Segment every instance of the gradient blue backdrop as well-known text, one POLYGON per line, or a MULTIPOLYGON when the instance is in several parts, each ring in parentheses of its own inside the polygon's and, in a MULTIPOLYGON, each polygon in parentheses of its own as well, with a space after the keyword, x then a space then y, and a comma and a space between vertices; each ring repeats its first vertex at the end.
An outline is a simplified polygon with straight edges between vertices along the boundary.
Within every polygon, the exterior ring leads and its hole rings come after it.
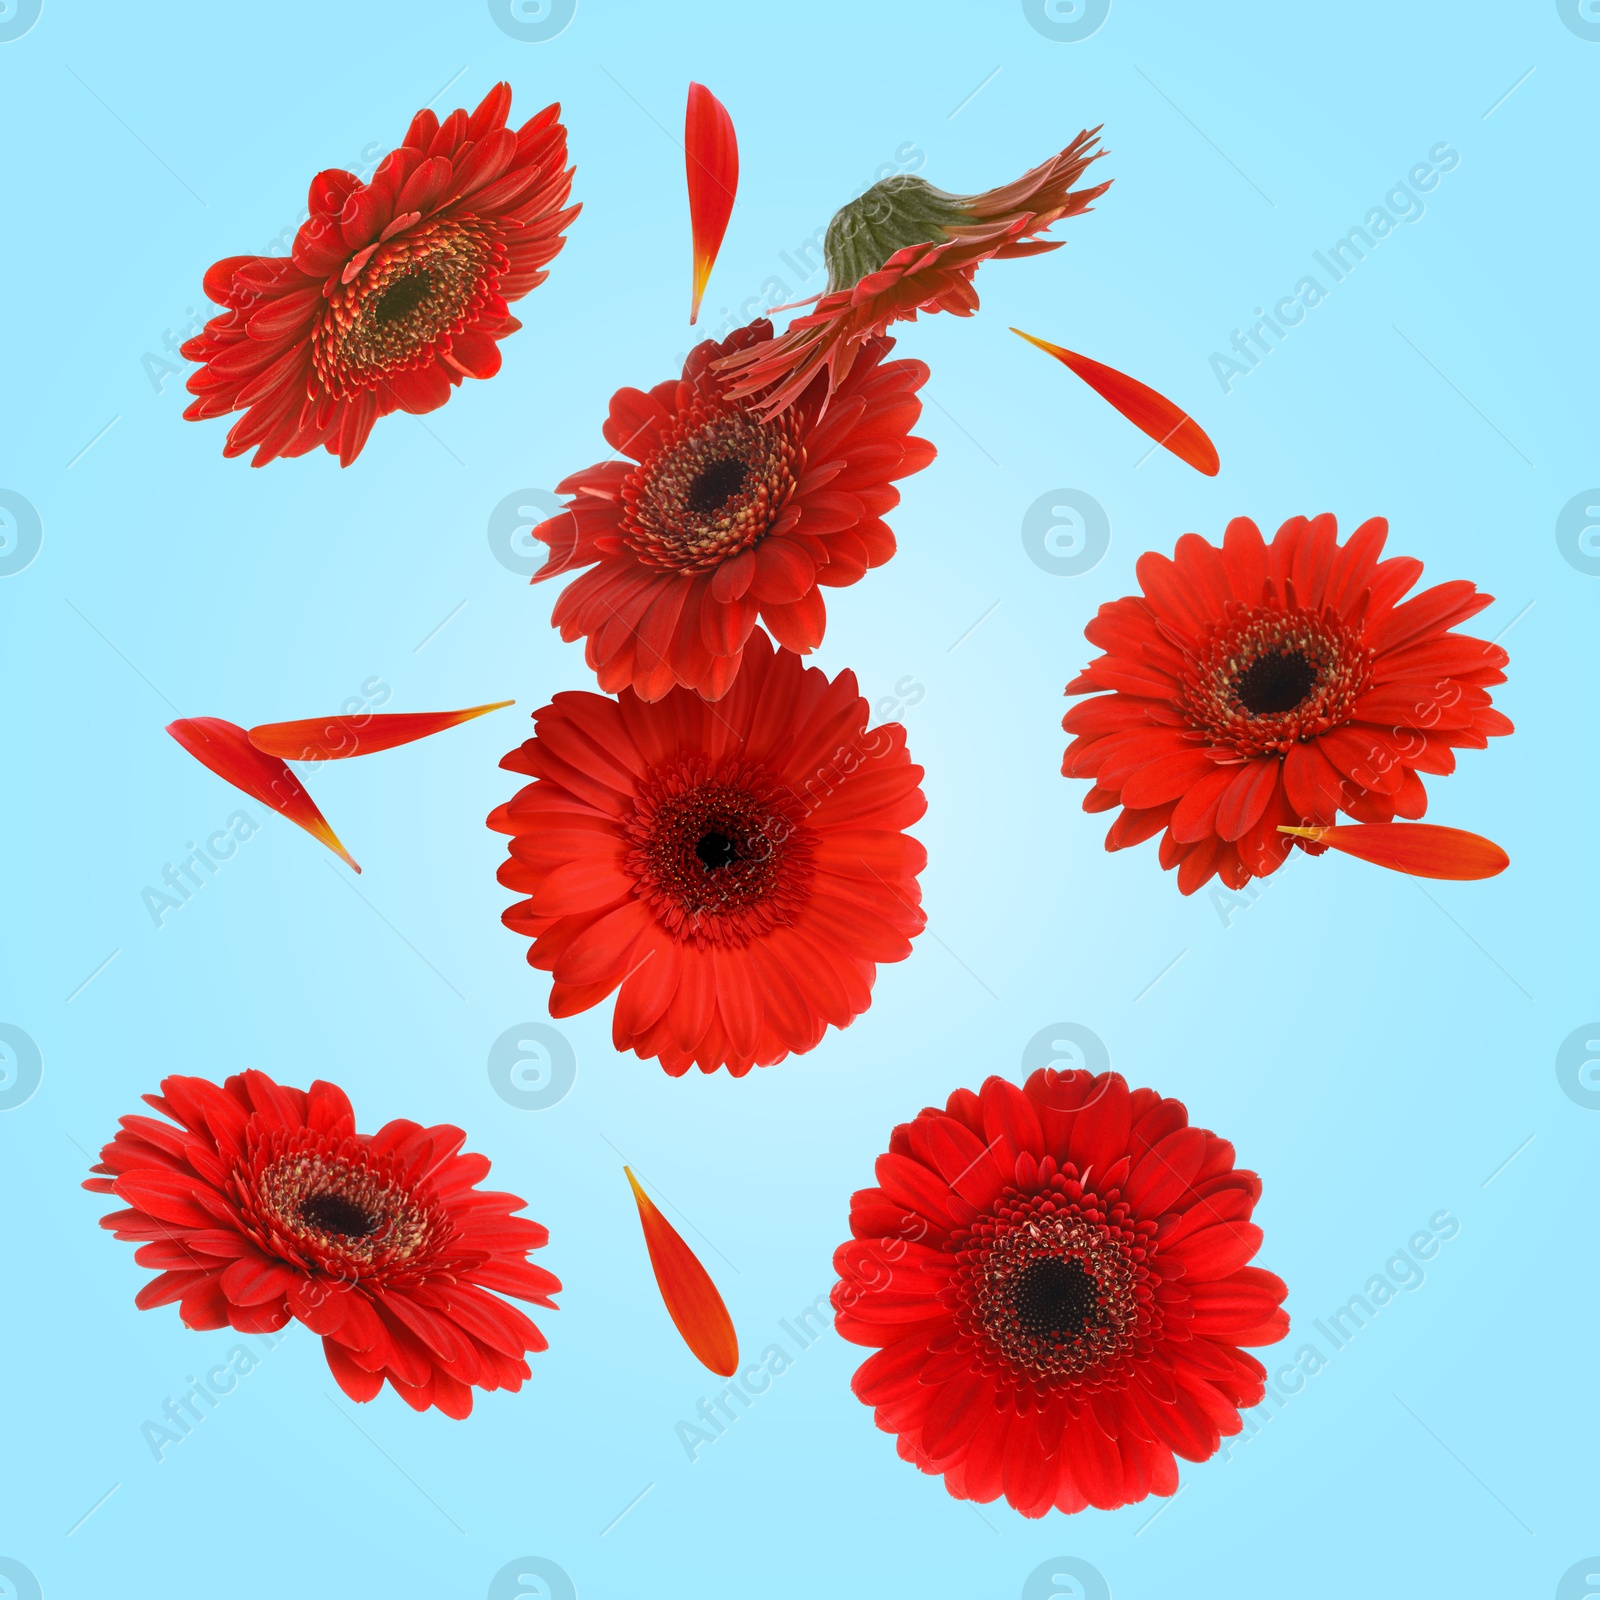
MULTIPOLYGON (((483 3, 117 8, 48 0, 31 30, 13 0, 1 20, 0 487, 37 510, 44 541, 31 565, 0 551, 7 859, 0 1020, 38 1044, 43 1082, 0 1117, 0 1593, 22 1596, 567 1595, 753 1596, 1239 1597, 1600 1593, 1596 1483, 1595 1079, 1594 657, 1600 561, 1582 529, 1597 453, 1593 119, 1600 27, 1572 4, 1198 8, 1122 0, 1088 39, 1051 39, 1043 4, 638 5, 589 0, 553 39, 516 39, 483 3), (613 388, 662 379, 690 345, 681 118, 688 80, 710 84, 737 122, 743 189, 706 302, 709 331, 822 285, 795 251, 877 175, 910 167, 953 191, 1005 182, 1102 121, 1115 187, 1052 256, 983 269, 981 315, 902 327, 900 348, 931 363, 923 425, 940 457, 905 487, 894 563, 830 599, 822 663, 901 711, 926 777, 929 929, 852 1029, 770 1072, 678 1080, 609 1048, 609 1007, 565 1023, 577 1082, 548 1110, 519 1110, 489 1080, 493 1041, 544 1014, 548 982, 499 922, 501 841, 481 820, 515 785, 495 764, 546 697, 590 681, 520 573, 515 504, 605 453, 598 427, 613 388), (1039 1522, 958 1502, 901 1460, 847 1388, 859 1353, 829 1333, 801 1351, 780 1325, 826 1292, 848 1205, 894 1123, 1067 1034, 1089 1029, 1128 1078, 1179 1096, 1264 1176, 1262 1262, 1287 1278, 1295 1329, 1273 1367, 1316 1343, 1327 1364, 1226 1457, 1184 1468, 1177 1500, 1039 1522), (1256 897, 1180 896, 1149 845, 1112 856, 1059 770, 1061 687, 1087 659, 1083 622, 1182 532, 1318 512, 1391 518, 1393 546, 1499 597, 1479 625, 1512 652, 1501 703, 1519 730, 1431 784, 1430 818, 1493 834, 1514 864, 1491 883, 1422 885, 1343 858, 1296 859, 1256 897), (394 1116, 458 1122, 553 1235, 543 1259, 567 1285, 523 1393, 482 1397, 466 1424, 338 1394, 315 1339, 298 1327, 158 1462, 142 1426, 241 1340, 133 1308, 142 1272, 77 1186, 94 1151, 161 1076, 245 1068, 344 1083, 368 1127, 394 1116), (351 470, 322 454, 257 470, 220 456, 226 423, 185 424, 181 340, 204 314, 200 275, 215 258, 288 240, 315 170, 372 165, 422 104, 470 106, 504 77, 519 119, 561 100, 584 211, 491 383, 468 382, 440 413, 384 420, 351 470), (519 705, 432 742, 317 772, 313 791, 366 870, 361 877, 191 761, 161 730, 177 714, 261 720, 331 711, 366 686, 400 709, 518 698, 519 705), (749 1356, 786 1343, 794 1364, 691 1462, 675 1429, 715 1387, 671 1331, 650 1278, 621 1161, 632 1162, 720 1280, 749 1356), (1193 474, 1005 330, 1012 322, 1141 375, 1197 412, 1222 452, 1219 478, 1193 474), (1388 196, 1401 223, 1255 368, 1224 391, 1210 359, 1388 196), (1067 488, 1105 508, 1110 550, 1078 576, 1048 572, 1023 546, 1028 507, 1067 488), (261 829, 158 928, 141 891, 242 808, 261 829), (1383 1273, 1409 1283, 1339 1350, 1314 1325, 1383 1273), (1460 160, 1427 194, 1392 192, 1442 141, 1460 160), (1459 1228, 1423 1263, 1408 1242, 1443 1210, 1459 1228)), ((0 1034, 24 1086, 27 1041, 0 1034)))

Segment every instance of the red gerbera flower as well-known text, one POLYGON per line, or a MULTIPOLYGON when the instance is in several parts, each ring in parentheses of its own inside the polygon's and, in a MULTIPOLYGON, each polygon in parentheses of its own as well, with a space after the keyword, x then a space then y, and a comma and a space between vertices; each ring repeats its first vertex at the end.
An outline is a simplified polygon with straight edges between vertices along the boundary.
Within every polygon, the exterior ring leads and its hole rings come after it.
POLYGON ((534 714, 536 734, 501 763, 536 780, 489 816, 489 826, 513 837, 498 881, 530 897, 503 913, 507 926, 534 939, 528 962, 554 974, 549 1009, 557 1018, 588 1009, 619 989, 612 1025, 615 1048, 658 1059, 671 1075, 726 1066, 735 1077, 816 1046, 829 1023, 842 1029, 869 1006, 877 963, 904 959, 925 922, 916 875, 927 862, 923 846, 901 831, 923 815, 922 770, 907 758, 903 727, 887 723, 867 733, 868 708, 849 670, 831 679, 756 635, 729 696, 715 706, 680 688, 653 705, 625 689, 617 699, 568 691, 534 714))
POLYGON ((186 358, 204 363, 186 385, 198 397, 183 414, 194 421, 244 409, 224 448, 230 458, 255 447, 254 466, 323 446, 347 467, 362 450, 375 419, 398 409, 419 414, 441 407, 465 377, 488 378, 500 369, 499 340, 521 327, 507 306, 541 283, 579 206, 564 209, 572 181, 559 105, 548 106, 513 133, 507 126, 511 88, 500 82, 470 115, 459 108, 441 124, 430 109, 415 115, 402 145, 381 161, 368 185, 344 170, 323 170, 310 183, 308 220, 298 231, 290 257, 236 256, 218 262, 205 274, 205 294, 227 310, 181 348, 186 358))
POLYGON ((567 641, 586 635, 586 661, 608 692, 629 686, 645 700, 659 700, 678 684, 716 700, 728 691, 759 616, 779 644, 804 655, 821 642, 827 617, 819 586, 843 587, 893 556, 896 540, 881 517, 899 502, 893 481, 925 467, 936 453, 928 441, 908 436, 922 409, 915 395, 929 374, 923 362, 883 362, 894 341, 873 339, 824 416, 822 388, 776 421, 763 422, 729 396, 711 366, 726 351, 764 347, 771 339, 771 323, 758 319, 719 344, 708 341, 689 353, 681 379, 615 393, 603 433, 616 452, 631 459, 606 461, 573 475, 557 487, 576 496, 567 510, 532 530, 553 552, 533 581, 597 563, 562 592, 551 618, 567 641))
POLYGON ((120 1240, 140 1241, 138 1264, 163 1269, 135 1298, 141 1310, 177 1301, 187 1327, 268 1333, 296 1318, 320 1336, 332 1375, 351 1400, 371 1401, 387 1379, 409 1405, 463 1419, 472 1410, 472 1388, 517 1390, 531 1374, 523 1352, 544 1350, 547 1342, 533 1322, 497 1295, 506 1293, 551 1309, 559 1280, 525 1258, 549 1238, 543 1225, 512 1215, 525 1204, 517 1196, 477 1190, 490 1168, 486 1157, 459 1153, 465 1136, 458 1128, 394 1120, 372 1135, 357 1135, 352 1107, 341 1089, 319 1080, 307 1091, 281 1086, 257 1070, 215 1084, 193 1077, 169 1076, 146 1102, 172 1121, 126 1116, 84 1188, 121 1198, 129 1207, 101 1219, 120 1240))
POLYGON ((1146 552, 1136 566, 1143 594, 1104 604, 1084 632, 1104 652, 1066 688, 1069 695, 1108 691, 1071 709, 1062 725, 1075 736, 1062 762, 1064 775, 1094 779, 1084 810, 1123 809, 1106 836, 1107 849, 1127 848, 1165 830, 1159 858, 1188 895, 1216 874, 1233 889, 1278 869, 1293 843, 1318 854, 1327 846, 1280 833, 1278 827, 1330 825, 1340 809, 1362 824, 1421 818, 1428 804, 1421 773, 1448 774, 1455 768, 1454 748, 1481 748, 1513 725, 1491 706, 1488 686, 1502 682, 1508 656, 1500 646, 1449 631, 1493 602, 1468 581, 1443 582, 1401 603, 1424 569, 1410 556, 1380 560, 1388 522, 1371 518, 1339 547, 1333 515, 1287 520, 1269 546, 1248 518, 1230 521, 1221 550, 1191 532, 1179 539, 1173 559, 1146 552))
POLYGON ((1233 1145, 1189 1123, 1184 1104, 1144 1087, 1131 1092, 1120 1074, 1040 1069, 1020 1089, 995 1076, 895 1129, 871 1187, 851 1197, 851 1240, 834 1255, 836 1328, 843 1338, 878 1349, 856 1372, 851 1386, 907 1458, 959 1497, 988 1503, 1001 1494, 1023 1515, 1117 1507, 1179 1487, 1174 1455, 1202 1462, 1243 1425, 1237 1410, 1263 1400, 1265 1368, 1238 1347, 1274 1344, 1289 1331, 1281 1279, 1248 1263, 1261 1245, 1262 1231, 1249 1220, 1262 1188, 1256 1173, 1235 1168, 1233 1145))
POLYGON ((1065 150, 1011 184, 973 196, 950 195, 914 175, 900 174, 878 183, 841 210, 829 224, 824 244, 829 273, 826 293, 775 342, 725 356, 720 368, 737 379, 730 392, 771 419, 799 398, 818 375, 826 371, 829 391, 837 391, 860 355, 892 322, 942 310, 969 317, 979 308, 973 280, 983 261, 1032 255, 1059 248, 1062 242, 1033 238, 1062 218, 1078 215, 1110 187, 1109 182, 1075 192, 1071 187, 1104 151, 1094 149, 1098 128, 1080 133, 1065 150))

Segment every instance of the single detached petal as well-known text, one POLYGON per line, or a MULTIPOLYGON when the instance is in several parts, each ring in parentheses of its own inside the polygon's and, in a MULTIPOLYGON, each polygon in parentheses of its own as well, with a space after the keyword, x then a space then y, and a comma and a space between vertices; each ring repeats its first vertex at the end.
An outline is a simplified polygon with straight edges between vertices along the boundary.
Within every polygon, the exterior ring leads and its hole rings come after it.
POLYGON ((1156 391, 1120 371, 1012 328, 1019 336, 1058 359, 1151 438, 1203 474, 1214 477, 1219 469, 1219 456, 1210 438, 1186 412, 1156 391))
POLYGON ((310 761, 345 758, 377 752, 421 739, 516 702, 508 700, 448 712, 384 714, 350 717, 315 718, 258 725, 248 731, 249 742, 258 750, 281 759, 310 761))
POLYGON ((739 1364, 737 1337, 727 1309, 708 1273, 684 1241, 646 1195, 629 1168, 624 1168, 637 1204, 651 1263, 660 1293, 673 1322, 694 1355, 707 1368, 720 1376, 731 1377, 739 1364))
POLYGON ((177 719, 165 730, 198 761, 241 791, 276 810, 335 852, 356 872, 362 870, 345 849, 295 774, 280 759, 257 748, 244 729, 222 719, 204 717, 177 719))
POLYGON ((1377 823, 1312 827, 1279 826, 1280 832, 1305 838, 1386 868, 1417 876, 1451 880, 1475 880, 1496 876, 1510 864, 1508 854, 1491 840, 1467 831, 1425 823, 1377 823))
POLYGON ((736 136, 730 115, 720 101, 703 85, 691 82, 687 101, 684 142, 694 255, 691 326, 697 319, 700 302, 726 231, 737 189, 739 168, 736 136))

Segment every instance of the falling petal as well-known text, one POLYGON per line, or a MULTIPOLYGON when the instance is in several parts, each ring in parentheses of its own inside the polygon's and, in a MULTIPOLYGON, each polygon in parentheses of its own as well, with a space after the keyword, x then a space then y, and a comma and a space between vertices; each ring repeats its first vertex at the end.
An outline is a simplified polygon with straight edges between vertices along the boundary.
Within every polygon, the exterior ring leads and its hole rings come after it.
POLYGON ((1151 438, 1203 474, 1215 477, 1220 465, 1216 449, 1202 428, 1184 411, 1155 390, 1120 371, 1012 328, 1020 337, 1061 361, 1104 399, 1151 438))
POLYGON ((346 758, 381 751, 424 738, 515 702, 507 700, 449 712, 385 714, 290 721, 258 725, 248 731, 249 742, 258 750, 281 759, 309 761, 346 758))
POLYGON ((221 718, 181 718, 168 725, 166 731, 200 763, 246 794, 276 810, 331 849, 359 874, 360 868, 341 843, 294 773, 278 758, 255 748, 245 730, 221 718))
POLYGON ((1476 880, 1495 876, 1509 866, 1509 855, 1494 842, 1470 832, 1432 824, 1404 822, 1307 827, 1280 826, 1279 831, 1319 843, 1377 865, 1421 877, 1454 880, 1476 880))
POLYGON ((691 82, 687 102, 684 143, 694 252, 691 326, 697 319, 700 302, 726 231, 738 184, 738 153, 734 126, 726 109, 706 87, 691 82))
POLYGON ((712 1280, 688 1246, 643 1191, 629 1168, 624 1169, 636 1200, 652 1267, 663 1301, 677 1329, 696 1358, 715 1374, 731 1378, 738 1365, 737 1337, 730 1316, 712 1280))

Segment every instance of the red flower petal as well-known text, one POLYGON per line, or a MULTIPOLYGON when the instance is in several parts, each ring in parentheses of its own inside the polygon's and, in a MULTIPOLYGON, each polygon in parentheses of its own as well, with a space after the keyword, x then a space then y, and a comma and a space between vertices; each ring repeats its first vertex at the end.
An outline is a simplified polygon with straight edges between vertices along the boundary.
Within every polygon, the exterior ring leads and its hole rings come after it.
POLYGON ((731 1377, 738 1367, 738 1342, 731 1318, 710 1276, 680 1236, 649 1199, 626 1165, 624 1169, 636 1200, 650 1260, 664 1304, 685 1343, 704 1366, 720 1376, 731 1377))
POLYGON ((177 719, 165 730, 197 760, 238 789, 274 809, 319 840, 359 873, 361 868, 347 852, 295 774, 280 759, 257 749, 244 729, 222 719, 205 717, 177 719))
POLYGON ((1492 841, 1467 831, 1432 824, 1403 822, 1343 825, 1309 828, 1280 826, 1280 832, 1302 837, 1383 867, 1417 876, 1450 880, 1476 880, 1495 876, 1509 865, 1508 853, 1492 841))
POLYGON ((688 190, 694 250, 691 326, 697 319, 700 302, 726 231, 737 189, 739 168, 736 136, 731 119, 726 109, 705 86, 691 82, 687 102, 684 139, 688 190))
POLYGON ((1013 332, 1058 359, 1143 432, 1203 474, 1215 477, 1220 465, 1217 451, 1203 429, 1185 412, 1161 394, 1122 372, 1013 328, 1013 332))
POLYGON ((249 743, 261 752, 285 760, 317 760, 338 759, 377 752, 418 740, 516 702, 508 700, 448 712, 379 714, 356 718, 337 716, 325 719, 316 718, 258 725, 248 730, 249 743))

